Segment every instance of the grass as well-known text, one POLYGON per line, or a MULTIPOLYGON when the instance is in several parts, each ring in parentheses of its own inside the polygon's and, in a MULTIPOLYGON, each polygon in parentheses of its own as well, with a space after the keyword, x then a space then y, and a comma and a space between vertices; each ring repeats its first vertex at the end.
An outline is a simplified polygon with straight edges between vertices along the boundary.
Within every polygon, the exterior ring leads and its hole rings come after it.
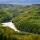
POLYGON ((28 32, 22 32, 18 33, 13 30, 9 28, 3 27, 0 26, 0 40, 40 40, 40 34, 36 34, 28 32))

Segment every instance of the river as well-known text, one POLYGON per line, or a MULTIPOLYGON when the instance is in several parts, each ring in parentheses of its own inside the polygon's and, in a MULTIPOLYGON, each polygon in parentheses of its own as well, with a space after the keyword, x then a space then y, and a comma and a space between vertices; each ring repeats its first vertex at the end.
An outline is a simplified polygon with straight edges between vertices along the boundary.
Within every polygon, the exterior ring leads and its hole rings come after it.
POLYGON ((15 26, 12 22, 6 22, 1 24, 3 25, 2 26, 11 28, 12 29, 17 32, 20 32, 15 26))

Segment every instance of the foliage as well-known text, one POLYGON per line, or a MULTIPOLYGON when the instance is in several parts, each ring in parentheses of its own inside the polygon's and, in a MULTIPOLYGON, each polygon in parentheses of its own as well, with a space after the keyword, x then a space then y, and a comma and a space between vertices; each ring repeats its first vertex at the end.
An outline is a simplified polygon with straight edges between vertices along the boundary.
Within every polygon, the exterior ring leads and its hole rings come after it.
POLYGON ((18 5, 6 4, 0 4, 0 40, 40 40, 40 5, 38 4, 36 4, 34 5, 35 4, 31 5, 26 6, 18 5), (10 22, 8 21, 12 21, 20 31, 23 31, 19 33, 17 33, 13 30, 9 28, 6 28, 1 25, 2 22, 10 22), (28 33, 27 34, 27 32, 28 32, 28 33), (34 33, 35 33, 35 34, 34 35, 34 33))
POLYGON ((0 26, 0 40, 40 40, 40 35, 27 32, 22 32, 18 33, 11 29, 7 27, 0 26))

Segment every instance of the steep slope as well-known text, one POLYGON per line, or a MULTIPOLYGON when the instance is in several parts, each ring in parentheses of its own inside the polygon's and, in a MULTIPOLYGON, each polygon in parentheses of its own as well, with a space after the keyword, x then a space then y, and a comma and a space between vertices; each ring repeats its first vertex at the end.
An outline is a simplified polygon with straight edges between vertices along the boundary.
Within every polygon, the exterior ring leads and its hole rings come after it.
POLYGON ((40 8, 39 10, 40 6, 39 8, 40 5, 36 4, 35 3, 36 6, 33 5, 35 4, 31 5, 31 7, 27 9, 28 8, 22 8, 24 9, 19 11, 19 10, 17 11, 21 14, 19 15, 13 19, 13 21, 19 30, 20 29, 22 31, 31 32, 35 33, 39 33, 40 35, 40 8))

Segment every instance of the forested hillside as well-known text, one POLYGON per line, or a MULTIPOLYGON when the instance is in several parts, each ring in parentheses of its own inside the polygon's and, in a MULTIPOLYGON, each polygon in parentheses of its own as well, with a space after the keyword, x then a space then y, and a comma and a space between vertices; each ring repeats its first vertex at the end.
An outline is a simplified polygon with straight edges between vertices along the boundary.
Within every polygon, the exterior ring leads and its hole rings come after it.
MULTIPOLYGON (((14 40, 24 40, 25 39, 25 40, 40 40, 40 4, 32 4, 32 5, 26 5, 26 6, 23 6, 24 5, 0 4, 0 36, 5 37, 6 36, 7 39, 7 34, 9 39, 9 40, 13 40, 14 39, 14 40), (5 21, 12 21, 15 25, 17 28, 18 29, 24 33, 16 33, 16 32, 14 32, 12 29, 9 28, 4 28, 1 23, 5 22, 5 21), (15 38, 12 35, 14 35, 15 36, 15 38), (11 35, 10 32, 11 32, 11 35), (9 36, 11 36, 9 37, 9 36), (24 37, 24 36, 26 36, 24 37), (28 36, 28 37, 27 36, 28 36), (11 38, 10 37, 11 37, 11 38), (19 38, 18 38, 19 37, 19 38), (22 38, 21 38, 22 37, 22 38), (26 37, 27 37, 27 38, 26 37)), ((6 40, 6 39, 5 40, 6 40)))

